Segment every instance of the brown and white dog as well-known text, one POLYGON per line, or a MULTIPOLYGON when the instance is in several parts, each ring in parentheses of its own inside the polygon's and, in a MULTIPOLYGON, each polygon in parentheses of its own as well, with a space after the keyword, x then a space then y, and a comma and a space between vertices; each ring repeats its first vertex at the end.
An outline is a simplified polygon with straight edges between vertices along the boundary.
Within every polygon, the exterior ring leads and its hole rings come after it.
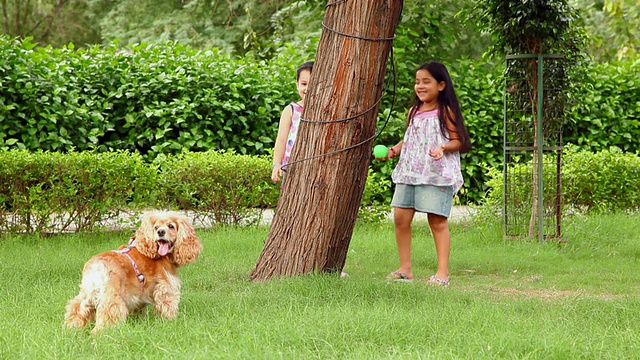
POLYGON ((154 213, 144 217, 142 224, 127 246, 123 245, 118 249, 93 256, 84 266, 79 294, 66 304, 65 324, 70 327, 83 327, 95 319, 94 333, 106 327, 125 321, 129 312, 141 310, 148 304, 154 304, 154 312, 168 319, 177 317, 181 284, 177 274, 177 267, 195 261, 202 250, 202 246, 191 224, 186 217, 173 213, 154 213))

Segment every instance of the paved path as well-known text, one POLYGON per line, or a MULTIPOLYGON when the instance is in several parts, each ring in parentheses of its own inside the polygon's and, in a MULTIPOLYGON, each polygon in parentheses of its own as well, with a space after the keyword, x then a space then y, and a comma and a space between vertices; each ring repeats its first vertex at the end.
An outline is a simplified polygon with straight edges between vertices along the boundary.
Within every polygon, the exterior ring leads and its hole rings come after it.
MULTIPOLYGON (((147 211, 129 212, 123 212, 117 218, 103 219, 100 225, 110 231, 125 230, 135 230, 140 218, 145 215, 159 210, 145 210, 147 211)), ((450 218, 450 222, 454 223, 468 221, 475 212, 474 208, 467 206, 454 206, 450 218)), ((192 222, 196 228, 208 228, 214 226, 215 220, 199 216, 195 213, 190 211, 177 211, 188 217, 192 222)), ((275 212, 271 209, 267 209, 262 211, 261 225, 269 225, 273 219, 275 212)), ((427 221, 427 215, 422 213, 416 213, 415 217, 415 221, 427 221)), ((72 232, 76 229, 73 224, 66 230, 72 232)), ((388 213, 388 220, 392 222, 392 213, 388 213)))
MULTIPOLYGON (((451 213, 450 218, 450 222, 461 222, 470 220, 472 216, 475 212, 474 208, 467 206, 454 206, 451 213)), ((274 214, 273 210, 268 209, 264 211, 262 224, 269 224, 273 218, 274 214)), ((423 213, 416 213, 414 220, 419 221, 427 221, 427 214, 423 213)), ((388 213, 388 219, 393 220, 392 213, 388 213)))
MULTIPOLYGON (((453 206, 449 220, 453 223, 462 222, 471 220, 472 216, 474 215, 476 211, 473 207, 467 206, 453 206)), ((427 214, 423 213, 416 213, 413 220, 427 221, 427 214)))
MULTIPOLYGON (((450 222, 454 223, 458 222, 462 222, 470 220, 475 212, 475 209, 469 206, 453 206, 450 218, 450 222)), ((266 225, 270 224, 272 220, 275 212, 271 209, 267 209, 263 211, 262 216, 261 224, 266 225)), ((414 220, 419 221, 427 221, 427 214, 423 213, 416 213, 414 220)), ((207 224, 198 222, 196 219, 193 224, 199 227, 206 227, 211 225, 211 223, 207 224)), ((392 218, 393 220, 392 213, 388 213, 388 218, 391 222, 392 218)), ((186 213, 187 216, 193 220, 194 220, 190 214, 186 213)))

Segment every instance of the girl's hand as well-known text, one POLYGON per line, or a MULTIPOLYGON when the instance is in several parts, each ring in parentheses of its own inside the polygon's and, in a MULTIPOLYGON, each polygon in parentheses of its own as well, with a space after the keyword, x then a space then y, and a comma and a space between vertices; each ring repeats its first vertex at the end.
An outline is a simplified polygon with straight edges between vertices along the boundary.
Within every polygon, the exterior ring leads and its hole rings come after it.
POLYGON ((430 149, 428 154, 436 160, 440 160, 444 155, 444 145, 445 144, 437 146, 435 149, 430 149))
POLYGON ((281 180, 282 174, 282 166, 277 164, 274 164, 272 168, 271 180, 274 182, 277 182, 281 180))
POLYGON ((383 157, 377 157, 374 155, 375 160, 380 161, 387 161, 390 157, 389 158, 389 154, 387 151, 387 156, 383 157))
POLYGON ((395 150, 394 147, 389 147, 387 153, 388 154, 384 157, 376 157, 374 153, 374 156, 377 161, 386 161, 390 159, 399 155, 395 150))

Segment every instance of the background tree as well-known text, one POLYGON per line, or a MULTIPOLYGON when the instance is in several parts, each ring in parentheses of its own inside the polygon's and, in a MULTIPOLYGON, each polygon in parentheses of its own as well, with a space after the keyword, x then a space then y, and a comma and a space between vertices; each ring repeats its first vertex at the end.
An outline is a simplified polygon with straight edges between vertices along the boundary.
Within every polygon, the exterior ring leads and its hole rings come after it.
POLYGON ((169 40, 199 48, 217 47, 231 53, 243 54, 251 43, 254 36, 268 36, 271 31, 270 19, 272 15, 291 1, 277 0, 148 0, 88 0, 90 17, 97 19, 96 26, 106 43, 117 39, 120 47, 138 43, 155 43, 169 40))
MULTIPOLYGON (((59 47, 71 43, 81 47, 87 44, 108 44, 116 40, 121 48, 140 42, 158 43, 170 40, 201 49, 216 47, 230 53, 242 55, 250 52, 266 59, 276 55, 282 46, 292 46, 308 55, 316 51, 321 29, 320 23, 324 12, 324 2, 315 0, 104 0, 2 0, 2 33, 19 37, 33 37, 39 44, 59 47)), ((428 57, 444 61, 468 57, 473 59, 485 51, 490 41, 485 28, 459 15, 462 9, 481 9, 482 0, 435 0, 427 2, 416 0, 405 0, 403 14, 397 33, 398 54, 410 62, 409 68, 428 57), (428 42, 430 51, 415 53, 413 48, 423 49, 428 42)), ((599 62, 635 57, 640 49, 640 3, 636 0, 599 0, 593 1, 569 0, 570 4, 579 9, 585 31, 589 36, 587 52, 599 62)))
POLYGON ((89 25, 89 20, 85 15, 87 9, 84 1, 76 0, 0 0, 3 33, 15 37, 23 38, 32 37, 34 42, 43 45, 61 46, 71 43, 83 45, 89 43, 93 44, 101 42, 99 36, 89 25))
POLYGON ((588 36, 586 52, 596 60, 604 62, 632 58, 640 54, 640 1, 634 0, 598 0, 591 2, 575 0, 571 2, 579 9, 584 23, 583 25, 588 36))
POLYGON ((394 0, 372 2, 368 0, 335 1, 328 6, 324 19, 325 28, 320 41, 303 114, 298 136, 273 222, 264 248, 251 275, 251 280, 266 280, 276 276, 303 274, 310 272, 340 272, 344 265, 371 158, 372 143, 388 55, 392 45, 392 38, 402 10, 402 2, 394 0))

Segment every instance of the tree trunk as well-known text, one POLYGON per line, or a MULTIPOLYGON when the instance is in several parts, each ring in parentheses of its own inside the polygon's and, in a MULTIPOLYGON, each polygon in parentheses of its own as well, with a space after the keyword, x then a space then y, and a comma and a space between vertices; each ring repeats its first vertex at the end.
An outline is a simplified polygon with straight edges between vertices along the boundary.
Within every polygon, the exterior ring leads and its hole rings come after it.
POLYGON ((386 65, 394 34, 402 9, 402 1, 396 0, 372 1, 368 0, 330 1, 323 20, 324 25, 306 98, 304 112, 277 208, 264 248, 250 276, 253 281, 267 280, 274 277, 299 275, 311 272, 340 272, 343 267, 365 184, 375 131, 379 99, 382 94, 386 65), (338 121, 351 117, 356 117, 352 120, 338 121))

